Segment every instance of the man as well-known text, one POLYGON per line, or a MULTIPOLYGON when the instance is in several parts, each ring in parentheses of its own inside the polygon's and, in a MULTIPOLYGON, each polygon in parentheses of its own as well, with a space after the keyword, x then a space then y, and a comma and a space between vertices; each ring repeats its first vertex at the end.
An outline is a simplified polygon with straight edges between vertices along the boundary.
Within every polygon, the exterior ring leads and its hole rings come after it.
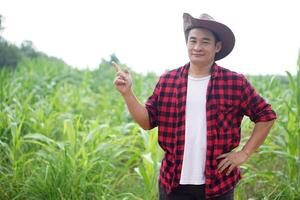
POLYGON ((270 105, 259 95, 243 75, 231 71, 217 65, 215 61, 222 59, 230 53, 234 47, 235 39, 233 32, 225 25, 216 21, 205 13, 198 18, 194 18, 189 14, 183 13, 184 30, 188 54, 190 62, 183 66, 165 73, 160 78, 153 93, 144 106, 138 102, 131 89, 132 80, 127 70, 123 71, 114 63, 114 67, 118 70, 114 83, 117 89, 122 95, 133 118, 143 129, 148 130, 158 126, 158 143, 165 152, 162 162, 159 179, 159 191, 160 199, 220 199, 225 200, 234 198, 234 189, 241 177, 238 167, 246 161, 249 157, 263 142, 267 136, 276 116, 270 105), (241 122, 245 114, 256 124, 251 136, 241 151, 233 151, 240 143, 241 122))

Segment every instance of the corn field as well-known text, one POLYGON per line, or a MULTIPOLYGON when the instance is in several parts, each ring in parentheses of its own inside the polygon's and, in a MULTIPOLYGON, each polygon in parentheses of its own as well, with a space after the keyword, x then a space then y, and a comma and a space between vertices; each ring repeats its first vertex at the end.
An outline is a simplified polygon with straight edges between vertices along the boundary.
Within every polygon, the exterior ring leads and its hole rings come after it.
MULTIPOLYGON (((72 68, 60 61, 53 61, 43 58, 24 59, 15 70, 0 69, 0 199, 98 199, 102 200, 107 199, 144 199, 149 200, 158 199, 157 182, 162 152, 157 143, 157 129, 146 132, 133 122, 128 112, 124 101, 118 92, 114 89, 113 82, 115 72, 108 63, 103 62, 97 70, 80 70, 72 68)), ((278 116, 277 120, 265 142, 251 158, 242 166, 243 178, 236 189, 235 198, 239 200, 250 199, 271 199, 300 199, 300 55, 299 53, 297 75, 291 75, 288 71, 285 76, 256 76, 248 77, 259 93, 271 103, 278 116)), ((142 103, 151 95, 157 80, 155 74, 142 75, 132 72, 133 80, 133 91, 142 103)), ((254 125, 249 119, 245 117, 242 127, 242 146, 248 138, 254 125)))

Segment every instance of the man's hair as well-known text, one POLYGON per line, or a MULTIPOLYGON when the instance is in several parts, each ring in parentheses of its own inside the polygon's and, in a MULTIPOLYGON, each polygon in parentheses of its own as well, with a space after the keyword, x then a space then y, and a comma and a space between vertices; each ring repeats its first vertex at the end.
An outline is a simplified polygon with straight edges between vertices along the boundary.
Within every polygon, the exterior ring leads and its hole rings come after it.
MULTIPOLYGON (((211 32, 212 33, 215 40, 215 44, 220 41, 221 41, 216 33, 206 28, 203 28, 204 29, 205 29, 211 32)), ((186 40, 186 44, 188 41, 189 32, 193 29, 197 28, 201 28, 203 27, 197 27, 187 30, 186 39, 185 37, 186 40)))

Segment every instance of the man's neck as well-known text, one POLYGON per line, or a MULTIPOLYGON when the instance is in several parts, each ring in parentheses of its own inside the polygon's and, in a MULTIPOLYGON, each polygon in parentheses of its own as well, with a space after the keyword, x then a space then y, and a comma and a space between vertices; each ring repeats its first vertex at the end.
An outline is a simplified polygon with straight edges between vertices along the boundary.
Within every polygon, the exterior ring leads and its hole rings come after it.
POLYGON ((193 77, 197 78, 206 77, 204 76, 209 76, 211 73, 211 69, 213 62, 207 65, 195 65, 191 63, 190 62, 190 66, 188 74, 193 77))

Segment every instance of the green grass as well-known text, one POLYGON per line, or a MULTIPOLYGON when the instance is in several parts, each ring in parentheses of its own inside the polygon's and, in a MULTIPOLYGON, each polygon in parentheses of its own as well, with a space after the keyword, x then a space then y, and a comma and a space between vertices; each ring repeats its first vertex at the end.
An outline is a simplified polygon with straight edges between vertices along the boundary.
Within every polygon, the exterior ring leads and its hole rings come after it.
MULTIPOLYGON (((148 132, 144 131, 133 122, 127 110, 123 99, 114 88, 113 81, 115 73, 107 63, 103 62, 96 71, 78 70, 70 67, 59 61, 38 58, 34 60, 23 60, 15 70, 0 69, 0 199, 150 199, 157 199, 157 181, 162 153, 157 143, 157 129, 148 132)), ((278 119, 265 143, 242 167, 244 176, 236 191, 236 199, 300 199, 300 193, 300 91, 300 61, 298 61, 298 76, 293 76, 288 73, 285 77, 274 76, 248 77, 257 89, 272 105, 278 115, 278 119)), ((146 98, 150 96, 158 78, 154 74, 142 75, 132 72, 133 80, 133 89, 141 102, 145 102, 146 98)), ((245 119, 242 128, 243 136, 242 143, 244 143, 249 135, 253 126, 249 119, 245 119)))

